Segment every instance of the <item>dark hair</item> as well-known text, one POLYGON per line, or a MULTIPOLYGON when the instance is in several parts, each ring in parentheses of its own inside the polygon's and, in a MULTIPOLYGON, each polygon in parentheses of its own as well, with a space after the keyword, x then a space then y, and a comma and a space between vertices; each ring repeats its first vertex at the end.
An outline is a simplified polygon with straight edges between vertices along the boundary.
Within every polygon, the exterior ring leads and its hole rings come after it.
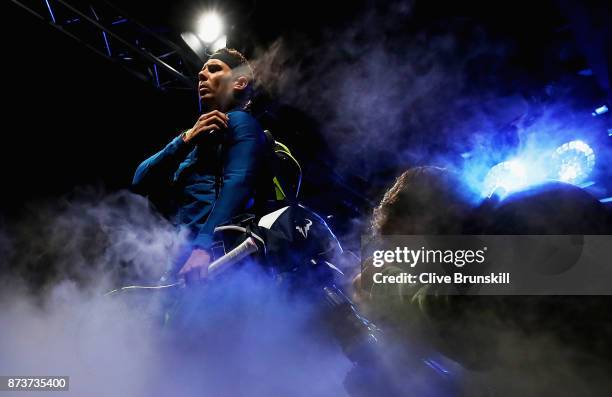
POLYGON ((401 174, 396 180, 394 184, 384 195, 379 206, 374 209, 372 227, 374 233, 383 235, 400 234, 447 234, 460 233, 464 221, 473 207, 474 198, 469 191, 455 174, 445 169, 430 166, 412 168, 401 174))
POLYGON ((254 75, 252 67, 244 55, 235 49, 229 48, 221 48, 212 55, 220 54, 224 57, 233 58, 235 66, 230 65, 232 68, 232 73, 238 76, 243 76, 247 78, 248 84, 246 88, 235 95, 236 100, 242 104, 243 108, 248 108, 250 105, 250 100, 253 94, 253 87, 254 75))

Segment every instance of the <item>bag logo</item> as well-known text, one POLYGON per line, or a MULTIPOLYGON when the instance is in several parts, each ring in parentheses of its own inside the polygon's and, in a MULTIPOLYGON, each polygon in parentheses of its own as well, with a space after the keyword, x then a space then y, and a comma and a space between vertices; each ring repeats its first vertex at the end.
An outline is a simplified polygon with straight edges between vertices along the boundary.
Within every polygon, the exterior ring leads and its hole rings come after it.
POLYGON ((312 221, 311 220, 306 218, 306 223, 303 227, 299 226, 296 226, 296 229, 301 233, 304 238, 307 238, 308 232, 312 223, 312 221))

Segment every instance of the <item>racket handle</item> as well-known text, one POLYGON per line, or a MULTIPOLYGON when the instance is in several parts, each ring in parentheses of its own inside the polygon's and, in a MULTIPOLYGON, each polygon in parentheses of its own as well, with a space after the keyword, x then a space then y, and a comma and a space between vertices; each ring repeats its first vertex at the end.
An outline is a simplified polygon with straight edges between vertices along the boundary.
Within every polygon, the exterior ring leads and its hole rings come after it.
POLYGON ((248 238, 229 252, 224 255, 210 264, 208 270, 209 276, 215 276, 230 268, 241 260, 252 254, 257 252, 259 249, 255 241, 252 237, 248 237, 248 238))

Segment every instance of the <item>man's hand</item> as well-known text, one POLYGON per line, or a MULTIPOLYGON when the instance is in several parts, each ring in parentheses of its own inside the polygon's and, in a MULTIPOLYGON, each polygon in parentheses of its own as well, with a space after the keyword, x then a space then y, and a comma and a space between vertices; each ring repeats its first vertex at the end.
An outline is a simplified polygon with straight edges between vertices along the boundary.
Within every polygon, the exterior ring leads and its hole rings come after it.
POLYGON ((187 143, 193 142, 196 137, 212 133, 215 130, 219 130, 227 128, 228 124, 228 115, 217 110, 213 110, 213 111, 206 113, 199 117, 194 126, 183 135, 183 141, 187 143))
POLYGON ((211 258, 209 253, 205 250, 196 248, 192 252, 190 256, 178 273, 179 277, 184 277, 187 284, 193 284, 206 280, 208 273, 208 268, 211 258))

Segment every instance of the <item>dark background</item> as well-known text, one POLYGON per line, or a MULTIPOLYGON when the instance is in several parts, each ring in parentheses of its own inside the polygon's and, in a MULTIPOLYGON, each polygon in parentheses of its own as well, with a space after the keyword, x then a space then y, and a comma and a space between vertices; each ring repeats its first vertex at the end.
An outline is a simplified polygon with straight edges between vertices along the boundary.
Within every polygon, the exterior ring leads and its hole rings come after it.
MULTIPOLYGON (((110 191, 129 187, 134 170, 141 161, 160 148, 182 129, 190 127, 198 114, 196 93, 185 90, 161 90, 140 80, 15 4, 9 3, 3 18, 7 21, 4 43, 3 116, 5 123, 0 154, 2 190, 0 205, 3 216, 10 219, 22 216, 28 202, 57 198, 69 193, 77 186, 94 185, 110 191)), ((472 71, 473 87, 497 86, 499 90, 513 90, 528 98, 540 97, 551 82, 562 81, 571 89, 577 103, 587 111, 610 101, 610 8, 606 1, 445 2, 439 1, 409 1, 410 12, 404 15, 405 23, 391 27, 384 33, 397 39, 390 43, 393 51, 402 52, 398 42, 419 32, 452 32, 460 46, 469 47, 474 26, 512 50, 500 66, 472 71), (587 77, 577 75, 583 69, 591 69, 594 75, 587 77)), ((333 173, 339 154, 327 142, 324 118, 272 96, 262 94, 258 109, 264 127, 277 131, 296 153, 305 170, 302 200, 324 215, 335 214, 337 228, 345 228, 348 221, 368 214, 394 176, 409 164, 377 163, 375 179, 344 168, 333 173)), ((398 3, 309 1, 302 2, 225 1, 219 4, 232 26, 228 45, 241 50, 250 56, 281 38, 291 47, 312 49, 301 62, 316 62, 316 46, 330 46, 328 32, 344 29, 367 10, 399 10, 398 3)), ((113 3, 148 27, 178 44, 180 32, 188 29, 193 17, 208 3, 193 1, 157 2, 139 1, 113 3)), ((422 129, 405 134, 431 145, 432 150, 444 151, 446 141, 452 138, 422 129)))

